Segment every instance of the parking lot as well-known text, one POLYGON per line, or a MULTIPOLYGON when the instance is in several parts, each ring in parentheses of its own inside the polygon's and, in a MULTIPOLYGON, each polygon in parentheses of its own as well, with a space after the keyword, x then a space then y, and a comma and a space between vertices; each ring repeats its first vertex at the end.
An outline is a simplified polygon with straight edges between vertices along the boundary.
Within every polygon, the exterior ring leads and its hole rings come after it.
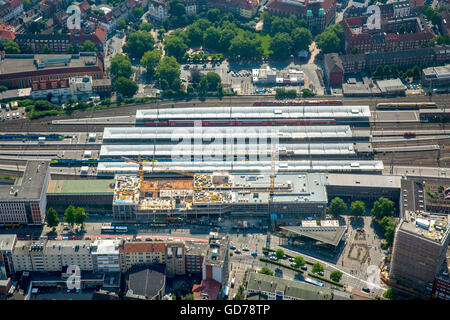
POLYGON ((11 109, 10 103, 1 103, 0 106, 1 106, 0 113, 0 120, 3 121, 7 121, 16 120, 20 119, 25 118, 25 108, 23 107, 19 107, 16 109, 11 109))

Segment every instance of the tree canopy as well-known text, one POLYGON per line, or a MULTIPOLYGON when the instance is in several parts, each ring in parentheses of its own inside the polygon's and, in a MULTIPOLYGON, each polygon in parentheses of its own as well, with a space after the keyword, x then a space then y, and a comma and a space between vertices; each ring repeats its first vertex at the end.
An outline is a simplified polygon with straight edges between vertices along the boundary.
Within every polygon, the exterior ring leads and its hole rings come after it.
POLYGON ((122 77, 129 78, 134 72, 130 61, 129 58, 122 54, 117 54, 111 59, 110 66, 110 72, 113 77, 122 77))
POLYGON ((11 54, 18 54, 20 53, 20 49, 18 44, 12 40, 9 40, 3 44, 3 49, 6 53, 11 54))
POLYGON ((271 55, 273 59, 280 60, 284 60, 288 58, 293 50, 293 45, 294 45, 293 41, 291 37, 288 33, 278 33, 273 37, 271 38, 269 48, 272 52, 272 54, 271 55))
POLYGON ((264 266, 257 272, 259 273, 268 275, 273 276, 274 274, 274 273, 271 269, 266 266, 264 266))
POLYGON ((277 249, 275 252, 276 256, 278 259, 282 259, 284 256, 284 251, 281 249, 277 249))
POLYGON ((296 53, 301 50, 309 50, 309 47, 312 41, 312 36, 311 32, 307 29, 302 27, 297 27, 299 28, 295 28, 292 32, 291 35, 293 42, 293 48, 295 52, 296 53))
POLYGON ((161 80, 162 89, 171 89, 177 91, 181 88, 181 83, 180 76, 181 72, 180 70, 180 66, 174 57, 165 56, 158 66, 156 70, 156 77, 161 80))
POLYGON ((383 297, 390 300, 393 300, 397 298, 397 293, 393 288, 389 288, 383 293, 383 297))
POLYGON ((362 216, 365 212, 365 206, 364 202, 360 201, 355 201, 351 203, 351 211, 353 215, 358 216, 362 216))
POLYGON ((182 58, 188 49, 188 46, 187 46, 182 38, 178 36, 171 36, 166 38, 164 43, 164 47, 168 56, 170 56, 175 57, 176 61, 181 61, 182 58))
POLYGON ((50 208, 47 210, 46 219, 47 226, 55 230, 55 227, 58 226, 58 225, 60 221, 57 212, 52 208, 50 208))
POLYGON ((312 268, 312 273, 315 273, 324 272, 324 268, 323 265, 322 265, 319 263, 315 263, 312 268))
POLYGON ((329 212, 334 215, 339 215, 343 213, 347 210, 347 206, 345 202, 340 198, 339 197, 335 197, 331 202, 328 208, 329 208, 329 212))
POLYGON ((337 53, 341 51, 343 46, 343 30, 342 25, 336 24, 326 28, 322 33, 317 36, 315 40, 317 44, 318 48, 320 48, 323 53, 337 53))
POLYGON ((146 52, 141 59, 141 64, 146 68, 147 72, 147 73, 150 78, 154 76, 157 67, 161 60, 162 52, 159 50, 154 49, 156 50, 148 51, 146 52))
POLYGON ((138 85, 133 81, 130 79, 123 77, 119 77, 114 81, 114 86, 117 91, 117 92, 126 97, 131 97, 136 93, 138 89, 138 85))
POLYGON ((123 51, 129 55, 130 57, 139 59, 143 56, 145 52, 152 50, 155 43, 154 39, 150 33, 143 31, 137 31, 129 34, 127 37, 126 43, 123 47, 123 51))
POLYGON ((84 52, 96 52, 98 51, 97 47, 94 42, 90 41, 91 40, 87 40, 79 47, 79 51, 84 52))
POLYGON ((305 265, 306 262, 305 261, 303 258, 304 257, 298 256, 294 258, 294 262, 297 267, 301 267, 301 266, 305 265))
POLYGON ((380 197, 379 199, 374 202, 374 205, 371 211, 371 215, 374 216, 377 220, 381 220, 384 217, 393 216, 395 211, 394 202, 390 200, 383 197, 380 197))
POLYGON ((340 282, 341 279, 343 274, 342 273, 342 272, 338 270, 333 270, 335 271, 332 271, 330 275, 330 279, 336 282, 340 282))

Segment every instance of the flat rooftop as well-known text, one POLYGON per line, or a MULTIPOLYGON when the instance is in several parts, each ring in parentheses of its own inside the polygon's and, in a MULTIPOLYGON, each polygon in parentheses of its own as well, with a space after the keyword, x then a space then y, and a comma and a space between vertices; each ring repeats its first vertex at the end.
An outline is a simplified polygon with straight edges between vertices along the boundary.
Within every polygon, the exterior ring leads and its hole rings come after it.
MULTIPOLYGON (((303 171, 342 171, 346 172, 359 171, 381 172, 384 168, 383 161, 363 160, 315 160, 311 161, 303 160, 298 161, 277 161, 275 170, 276 172, 303 171)), ((271 172, 271 161, 178 161, 176 162, 164 162, 164 166, 172 169, 189 171, 190 172, 200 172, 209 173, 219 171, 246 173, 260 172, 264 171, 271 172)), ((97 169, 98 174, 132 173, 137 174, 139 167, 137 164, 125 162, 99 162, 97 169)), ((151 163, 144 163, 144 172, 166 172, 166 168, 156 167, 152 168, 151 163)))
POLYGON ((401 188, 401 183, 402 179, 401 176, 380 175, 358 174, 344 174, 328 173, 328 185, 338 186, 373 187, 396 188, 401 188))
POLYGON ((0 62, 0 74, 6 74, 24 72, 29 72, 53 69, 67 68, 91 66, 97 64, 97 58, 95 54, 86 56, 84 55, 58 54, 26 54, 20 55, 8 55, 5 59, 0 62))
POLYGON ((16 184, 13 186, 0 186, 0 200, 9 201, 21 201, 40 200, 42 193, 47 190, 43 190, 45 181, 48 172, 50 161, 34 161, 27 161, 26 169, 22 177, 20 184, 16 184))
POLYGON ((288 119, 293 118, 337 118, 354 118, 365 117, 369 118, 371 115, 369 106, 345 106, 340 105, 336 106, 277 106, 245 107, 222 107, 200 108, 175 108, 137 110, 136 115, 136 120, 165 120, 170 119, 174 120, 217 119, 242 119, 244 118, 251 119, 284 118, 288 119))
MULTIPOLYGON (((246 126, 244 130, 238 130, 234 127, 214 127, 214 138, 228 138, 229 139, 242 137, 251 138, 257 138, 264 134, 269 137, 272 136, 284 139, 321 138, 352 138, 352 132, 349 125, 338 125, 334 126, 276 126, 278 127, 268 126, 260 127, 246 126)), ((172 140, 201 138, 206 139, 205 135, 211 135, 211 127, 183 127, 183 129, 171 127, 106 127, 103 133, 103 141, 114 140, 155 140, 172 140)))
POLYGON ((7 251, 12 252, 14 243, 16 239, 16 235, 14 234, 0 234, 0 251, 7 251))
POLYGON ((346 226, 338 226, 332 225, 328 226, 320 223, 313 226, 313 225, 310 226, 306 224, 301 226, 280 226, 281 229, 298 236, 302 236, 307 237, 337 247, 346 231, 346 226))
POLYGON ((420 213, 405 211, 405 218, 401 221, 399 229, 413 234, 420 237, 430 240, 437 243, 444 243, 445 239, 449 236, 450 216, 446 215, 436 215, 424 212, 420 213))
POLYGON ((68 194, 72 195, 77 194, 83 195, 84 194, 112 194, 115 190, 110 186, 115 184, 115 180, 111 179, 106 180, 98 179, 99 180, 92 179, 87 180, 50 180, 47 190, 47 194, 53 195, 64 194, 68 194))
POLYGON ((333 296, 332 289, 325 287, 319 287, 308 283, 295 281, 258 273, 259 272, 251 272, 248 279, 247 290, 269 292, 274 294, 277 292, 283 292, 285 296, 288 296, 303 300, 332 300, 333 296))

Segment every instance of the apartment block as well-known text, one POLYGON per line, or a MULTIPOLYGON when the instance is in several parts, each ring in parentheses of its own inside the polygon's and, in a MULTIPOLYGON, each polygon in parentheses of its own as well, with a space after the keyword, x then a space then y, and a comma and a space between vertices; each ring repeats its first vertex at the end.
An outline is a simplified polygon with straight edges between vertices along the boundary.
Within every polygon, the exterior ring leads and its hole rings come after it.
POLYGON ((50 175, 48 161, 28 161, 25 171, 22 177, 13 185, 0 186, 0 223, 9 223, 35 225, 41 225, 44 223, 46 211, 46 191, 50 175))
POLYGON ((120 247, 120 253, 121 271, 126 272, 134 266, 139 265, 166 264, 166 258, 167 244, 164 242, 144 242, 138 241, 134 242, 130 242, 126 241, 124 245, 120 247))
POLYGON ((439 274, 446 257, 446 253, 449 240, 449 226, 450 218, 446 215, 441 216, 428 214, 418 215, 412 212, 406 211, 404 219, 399 224, 395 232, 389 278, 398 284, 421 292, 431 294, 436 276, 439 274))

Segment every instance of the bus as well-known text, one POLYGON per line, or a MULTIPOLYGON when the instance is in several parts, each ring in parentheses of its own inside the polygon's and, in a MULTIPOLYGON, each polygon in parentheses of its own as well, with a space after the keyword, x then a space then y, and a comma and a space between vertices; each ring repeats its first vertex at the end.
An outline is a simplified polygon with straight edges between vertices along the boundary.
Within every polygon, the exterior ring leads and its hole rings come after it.
POLYGON ((321 282, 314 279, 312 279, 308 277, 306 277, 305 280, 305 282, 310 283, 314 285, 316 285, 322 287, 324 286, 324 283, 321 282))
POLYGON ((113 233, 115 230, 113 226, 102 226, 101 228, 101 232, 104 233, 113 233))
POLYGON ((127 226, 115 226, 114 229, 116 233, 124 233, 128 232, 128 230, 127 226))

